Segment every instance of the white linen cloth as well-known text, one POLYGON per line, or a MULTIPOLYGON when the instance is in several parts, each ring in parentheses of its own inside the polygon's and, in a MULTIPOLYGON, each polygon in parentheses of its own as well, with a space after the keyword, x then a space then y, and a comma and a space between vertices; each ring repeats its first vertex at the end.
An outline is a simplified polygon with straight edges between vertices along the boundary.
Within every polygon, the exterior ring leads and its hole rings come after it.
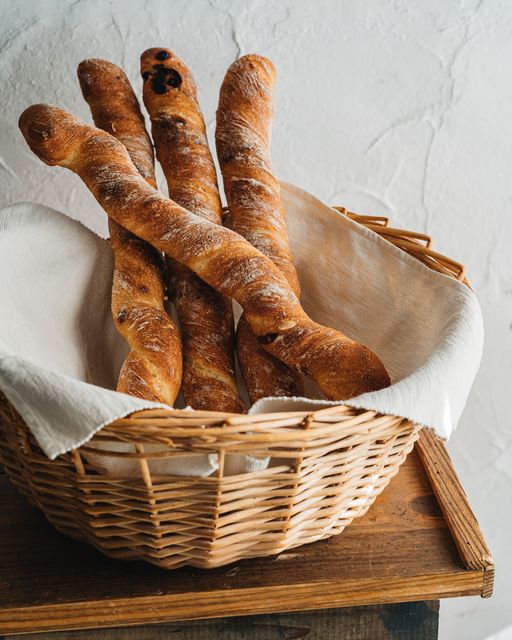
MULTIPOLYGON (((374 350, 384 362, 393 382, 390 388, 352 398, 346 404, 404 417, 433 428, 444 438, 449 438, 458 421, 480 361, 483 341, 482 319, 477 299, 471 290, 457 281, 431 270, 364 227, 352 221, 298 188, 283 182, 282 191, 291 247, 302 287, 302 303, 313 320, 338 329, 374 350)), ((65 215, 41 205, 23 203, 0 209, 0 387, 26 422, 44 451, 51 459, 86 442, 105 425, 136 410, 166 406, 130 397, 114 391, 117 375, 128 349, 125 342, 116 332, 110 314, 110 293, 113 261, 108 244, 84 226, 65 215)), ((216 467, 216 456, 199 456, 171 460, 161 472, 208 476, 216 467)), ((337 403, 303 398, 262 399, 251 408, 251 413, 308 409, 337 403)), ((265 466, 266 461, 238 455, 228 462, 233 474, 265 466)))

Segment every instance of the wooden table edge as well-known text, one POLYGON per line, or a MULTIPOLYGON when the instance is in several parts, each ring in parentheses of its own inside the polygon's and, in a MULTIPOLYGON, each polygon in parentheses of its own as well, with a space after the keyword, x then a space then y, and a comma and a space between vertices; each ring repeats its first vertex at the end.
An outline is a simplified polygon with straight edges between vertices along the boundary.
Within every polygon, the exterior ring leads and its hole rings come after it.
POLYGON ((456 546, 464 566, 469 570, 483 571, 483 580, 481 594, 483 598, 490 598, 493 591, 495 567, 491 553, 486 543, 479 524, 470 506, 468 499, 460 482, 443 440, 437 436, 431 428, 423 428, 416 444, 416 449, 456 546))
POLYGON ((484 572, 480 570, 464 570, 447 575, 442 573, 420 576, 407 576, 390 579, 342 580, 339 584, 331 582, 297 585, 291 591, 286 585, 267 588, 264 601, 259 589, 251 588, 237 590, 233 594, 223 591, 188 594, 173 594, 154 596, 36 606, 20 609, 0 609, 0 634, 9 635, 22 633, 110 627, 183 621, 207 618, 219 618, 246 615, 250 603, 251 615, 279 613, 296 611, 431 600, 442 598, 475 595, 481 594, 484 572))

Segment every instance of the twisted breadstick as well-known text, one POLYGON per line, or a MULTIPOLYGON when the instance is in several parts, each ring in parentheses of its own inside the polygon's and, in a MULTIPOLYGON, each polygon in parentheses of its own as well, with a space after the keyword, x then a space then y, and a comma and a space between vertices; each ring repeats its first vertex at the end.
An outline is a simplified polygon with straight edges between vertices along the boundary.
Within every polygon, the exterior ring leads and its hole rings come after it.
POLYGON ((236 346, 239 363, 251 404, 264 397, 301 397, 305 395, 304 386, 299 372, 292 369, 283 362, 264 350, 250 326, 244 313, 242 314, 237 325, 236 336, 236 346))
MULTIPOLYGON (((111 218, 109 218, 110 241, 114 256, 114 268, 112 290, 112 314, 117 330, 128 342, 130 351, 121 369, 116 390, 135 396, 172 405, 179 391, 182 371, 181 341, 176 327, 165 311, 163 304, 164 296, 163 263, 159 252, 150 245, 127 231, 111 218)), ((100 128, 111 133, 124 144, 138 171, 152 187, 156 187, 153 150, 136 97, 124 72, 112 63, 101 60, 85 60, 78 66, 78 75, 83 95, 90 107, 95 124, 100 128)))
MULTIPOLYGON (((300 297, 300 286, 289 248, 284 211, 282 206, 279 184, 273 174, 270 158, 269 145, 270 131, 273 114, 272 94, 276 70, 268 59, 254 55, 248 55, 239 59, 229 67, 221 87, 217 113, 216 144, 229 211, 226 224, 272 260, 286 277, 295 294, 300 297)), ((262 349, 243 315, 237 327, 237 351, 241 370, 252 402, 266 396, 302 396, 304 392, 300 376, 262 349)))
POLYGON ((111 134, 124 144, 134 164, 140 173, 152 187, 156 188, 156 181, 154 171, 154 156, 152 143, 145 126, 139 103, 127 76, 124 71, 109 61, 98 59, 88 59, 81 62, 78 67, 77 72, 83 96, 90 108, 96 126, 111 134))
POLYGON ((315 323, 307 316, 285 278, 273 262, 236 233, 189 212, 150 187, 138 173, 123 145, 107 133, 89 126, 59 108, 46 105, 33 105, 20 116, 19 126, 32 151, 47 164, 63 166, 77 173, 110 216, 129 230, 188 267, 216 290, 235 299, 243 308, 251 328, 268 351, 287 364, 311 376, 329 399, 344 399, 389 385, 389 377, 381 362, 373 352, 338 332, 315 323))
POLYGON ((156 249, 127 231, 119 224, 109 220, 110 240, 114 255, 114 274, 112 288, 112 310, 116 328, 129 344, 130 351, 120 371, 117 390, 144 399, 173 405, 180 388, 182 365, 181 342, 177 328, 163 307, 164 291, 164 276, 161 256, 156 249))
MULTIPOLYGON (((143 99, 152 122, 152 134, 157 156, 165 174, 171 198, 181 206, 217 224, 222 224, 222 211, 215 168, 208 145, 203 118, 197 101, 195 84, 190 72, 183 62, 169 50, 156 48, 148 50, 141 55, 141 73, 144 80, 143 99)), ((237 386, 234 367, 234 327, 231 301, 219 294, 188 269, 169 259, 169 277, 173 283, 174 301, 181 327, 184 350, 184 369, 182 391, 186 403, 196 409, 241 412, 245 411, 237 386)))

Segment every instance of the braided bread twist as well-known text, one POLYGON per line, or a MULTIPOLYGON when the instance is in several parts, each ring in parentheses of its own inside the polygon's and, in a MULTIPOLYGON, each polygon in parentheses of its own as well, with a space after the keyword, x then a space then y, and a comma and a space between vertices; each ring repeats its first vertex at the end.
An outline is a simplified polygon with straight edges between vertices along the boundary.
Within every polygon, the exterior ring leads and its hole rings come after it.
POLYGON ((341 400, 390 385, 389 377, 381 362, 373 352, 337 331, 321 326, 310 319, 304 311, 286 279, 273 262, 236 233, 189 212, 150 187, 138 173, 123 145, 107 133, 89 126, 57 107, 46 105, 32 105, 20 116, 19 126, 32 151, 47 164, 63 166, 77 173, 109 215, 132 232, 190 268, 203 280, 222 293, 235 299, 243 308, 251 328, 265 349, 280 360, 313 378, 328 398, 341 400))
MULTIPOLYGON (((272 94, 276 70, 268 59, 254 55, 247 55, 234 62, 228 69, 221 87, 217 112, 216 140, 217 152, 222 173, 229 212, 225 224, 243 236, 254 246, 271 259, 286 277, 295 294, 300 297, 300 286, 289 248, 286 227, 285 216, 281 201, 279 184, 273 173, 269 149, 270 130, 273 115, 272 94)), ((252 402, 267 396, 303 396, 304 390, 300 376, 263 349, 249 327, 246 318, 242 314, 237 329, 237 351, 241 370, 252 402)))
MULTIPOLYGON (((170 197, 181 206, 217 224, 222 224, 222 210, 215 168, 208 145, 203 117, 197 100, 195 83, 189 70, 179 58, 167 49, 152 48, 141 55, 141 73, 144 81, 143 98, 152 123, 152 135, 157 156, 167 181, 170 197)), ((168 274, 173 284, 174 302, 180 323, 184 348, 182 392, 186 403, 196 409, 241 412, 245 411, 236 382, 234 363, 234 327, 231 301, 218 293, 187 268, 168 258, 168 274)))
MULTIPOLYGON (((109 217, 110 241, 114 256, 114 268, 112 288, 112 314, 117 330, 128 342, 130 351, 120 371, 117 390, 135 396, 172 405, 179 392, 182 374, 182 358, 181 341, 177 328, 164 309, 164 283, 163 262, 160 253, 149 244, 129 232, 109 217)), ((77 71, 83 95, 89 105, 96 126, 110 133, 123 143, 138 171, 152 187, 156 187, 153 149, 136 96, 124 72, 114 64, 104 60, 90 59, 81 62, 77 71)))

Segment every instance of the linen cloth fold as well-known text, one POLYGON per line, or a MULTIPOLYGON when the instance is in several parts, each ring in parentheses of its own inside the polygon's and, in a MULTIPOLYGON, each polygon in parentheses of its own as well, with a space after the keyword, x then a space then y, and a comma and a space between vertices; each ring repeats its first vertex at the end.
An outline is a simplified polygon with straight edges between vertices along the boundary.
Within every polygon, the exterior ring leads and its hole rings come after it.
MULTIPOLYGON (((448 438, 457 425, 479 365, 483 342, 483 325, 477 298, 469 288, 449 277, 433 271, 371 231, 354 222, 297 187, 282 182, 282 198, 287 217, 290 244, 301 283, 303 307, 314 320, 340 330, 374 350, 386 365, 393 384, 387 389, 361 395, 345 402, 352 406, 400 416, 434 428, 441 437, 448 438)), ((128 349, 125 341, 116 331, 111 318, 110 302, 113 261, 109 244, 80 223, 43 205, 23 203, 0 209, 0 388, 19 412, 50 459, 85 443, 101 428, 116 419, 146 408, 166 407, 115 392, 117 376, 128 349)), ((271 398, 258 401, 249 412, 308 410, 337 404, 317 398, 271 398)), ((209 475, 217 468, 215 456, 198 456, 171 460, 159 473, 198 475, 209 475)), ((246 456, 232 456, 228 463, 232 474, 264 467, 267 461, 246 456)), ((127 468, 110 470, 125 474, 127 468)))

